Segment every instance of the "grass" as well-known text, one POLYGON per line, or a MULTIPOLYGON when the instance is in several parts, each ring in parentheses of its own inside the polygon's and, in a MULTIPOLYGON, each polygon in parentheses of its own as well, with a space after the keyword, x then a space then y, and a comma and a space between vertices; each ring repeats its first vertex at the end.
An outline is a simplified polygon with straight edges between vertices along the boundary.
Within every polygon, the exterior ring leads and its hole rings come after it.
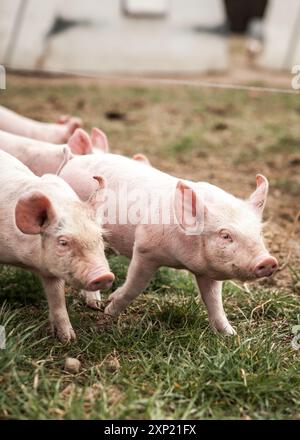
MULTIPOLYGON (((209 328, 206 310, 199 301, 192 277, 184 272, 161 269, 144 294, 139 297, 117 321, 106 319, 102 312, 89 311, 71 288, 67 292, 68 311, 78 337, 75 343, 65 346, 47 334, 47 305, 38 279, 27 272, 5 267, 0 268, 0 324, 5 326, 7 338, 6 349, 0 351, 0 418, 25 419, 33 418, 86 419, 109 418, 222 418, 263 419, 300 418, 299 351, 292 349, 292 328, 300 323, 299 302, 299 262, 292 257, 291 275, 284 285, 253 285, 248 292, 231 283, 225 283, 224 296, 225 308, 229 318, 238 331, 238 337, 222 337, 209 328), (63 372, 64 360, 69 356, 77 358, 83 363, 79 374, 73 375, 63 372)), ((130 155, 139 151, 147 153, 152 163, 172 173, 191 178, 206 179, 244 196, 253 188, 255 172, 260 171, 267 174, 277 193, 272 188, 268 209, 275 222, 268 228, 271 233, 276 225, 280 233, 269 238, 271 249, 281 237, 283 249, 288 252, 286 236, 298 208, 299 124, 299 101, 297 96, 257 94, 176 87, 133 87, 66 80, 22 79, 10 76, 7 82, 8 89, 1 94, 1 103, 29 116, 47 121, 65 113, 77 113, 85 120, 87 129, 97 125, 108 133, 112 150, 130 155), (107 112, 118 112, 126 115, 122 120, 106 118, 107 112)), ((109 258, 111 269, 116 275, 116 286, 123 283, 127 269, 127 260, 112 254, 109 258)))
MULTIPOLYGON (((7 348, 1 351, 0 370, 0 416, 6 418, 68 418, 72 419, 115 418, 300 418, 299 353, 291 348, 292 327, 299 323, 298 300, 296 293, 252 288, 249 293, 227 282, 225 289, 225 307, 231 321, 238 330, 239 337, 223 337, 212 332, 208 325, 206 311, 196 298, 196 291, 191 275, 163 268, 147 290, 116 323, 105 319, 102 313, 90 311, 73 295, 68 295, 68 310, 78 338, 75 344, 64 346, 47 334, 47 308, 45 300, 36 292, 38 299, 32 295, 31 276, 19 270, 7 269, 1 275, 2 286, 7 279, 8 289, 19 283, 21 275, 31 300, 22 305, 8 296, 0 312, 0 323, 5 326, 7 335, 7 348), (71 375, 63 371, 64 360, 68 355, 82 360, 82 368, 79 374, 71 375)), ((126 261, 111 255, 110 262, 120 284, 126 272, 126 261)))

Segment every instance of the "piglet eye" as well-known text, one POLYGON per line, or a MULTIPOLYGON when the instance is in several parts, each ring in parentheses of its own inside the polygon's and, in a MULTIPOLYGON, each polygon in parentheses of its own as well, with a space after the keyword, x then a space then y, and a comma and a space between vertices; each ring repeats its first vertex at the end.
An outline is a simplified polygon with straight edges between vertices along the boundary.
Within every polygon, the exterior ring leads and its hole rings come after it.
POLYGON ((228 231, 224 230, 222 230, 221 232, 220 230, 220 235, 222 239, 226 241, 232 243, 230 242, 234 242, 233 241, 231 234, 228 231))
POLYGON ((63 247, 67 247, 68 245, 68 241, 64 239, 59 239, 58 242, 59 246, 63 247))

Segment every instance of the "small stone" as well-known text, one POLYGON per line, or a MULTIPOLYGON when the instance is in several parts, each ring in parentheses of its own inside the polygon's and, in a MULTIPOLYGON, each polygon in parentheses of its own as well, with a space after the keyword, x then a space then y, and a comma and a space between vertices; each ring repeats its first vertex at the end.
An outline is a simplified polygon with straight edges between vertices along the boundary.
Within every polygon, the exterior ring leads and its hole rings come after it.
POLYGON ((64 369, 67 372, 72 374, 76 374, 79 373, 81 365, 81 363, 78 359, 74 358, 66 358, 64 369))
POLYGON ((107 357, 104 364, 107 370, 111 372, 115 372, 119 370, 120 368, 120 363, 117 357, 111 355, 107 357))

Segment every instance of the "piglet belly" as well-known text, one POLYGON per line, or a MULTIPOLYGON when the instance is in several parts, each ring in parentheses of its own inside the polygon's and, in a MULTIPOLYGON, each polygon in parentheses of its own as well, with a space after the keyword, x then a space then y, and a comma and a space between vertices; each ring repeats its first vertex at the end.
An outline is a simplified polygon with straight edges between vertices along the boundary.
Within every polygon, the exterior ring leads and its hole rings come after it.
POLYGON ((127 256, 125 257, 131 258, 132 256, 135 239, 135 227, 128 225, 120 225, 104 224, 104 228, 108 233, 106 236, 106 240, 110 247, 122 255, 127 256))

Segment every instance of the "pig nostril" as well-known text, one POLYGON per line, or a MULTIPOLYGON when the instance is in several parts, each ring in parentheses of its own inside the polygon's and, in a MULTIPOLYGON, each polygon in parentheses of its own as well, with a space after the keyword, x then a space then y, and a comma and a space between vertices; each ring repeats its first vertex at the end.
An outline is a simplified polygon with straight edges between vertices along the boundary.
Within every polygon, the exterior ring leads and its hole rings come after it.
POLYGON ((114 275, 112 274, 105 274, 101 276, 100 276, 89 283, 87 291, 88 290, 96 290, 109 288, 111 287, 114 280, 114 275))
POLYGON ((270 258, 266 258, 258 264, 254 270, 255 273, 257 277, 266 277, 270 276, 275 272, 278 267, 278 264, 276 259, 272 257, 268 257, 270 258))

